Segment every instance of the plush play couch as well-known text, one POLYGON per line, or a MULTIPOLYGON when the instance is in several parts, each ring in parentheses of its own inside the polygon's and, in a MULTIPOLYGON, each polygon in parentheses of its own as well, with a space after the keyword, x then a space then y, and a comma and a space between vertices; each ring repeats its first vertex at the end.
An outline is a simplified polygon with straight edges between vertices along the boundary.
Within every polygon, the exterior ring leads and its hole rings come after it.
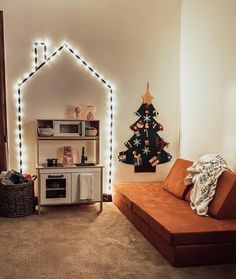
POLYGON ((184 179, 187 174, 186 170, 193 162, 181 159, 177 159, 164 182, 158 183, 122 183, 114 185, 113 202, 135 226, 159 251, 173 266, 186 266, 212 264, 229 263, 236 262, 236 173, 228 171, 224 171, 218 181, 215 196, 209 205, 208 217, 199 216, 191 210, 189 203, 189 194, 190 188, 184 185, 184 179))

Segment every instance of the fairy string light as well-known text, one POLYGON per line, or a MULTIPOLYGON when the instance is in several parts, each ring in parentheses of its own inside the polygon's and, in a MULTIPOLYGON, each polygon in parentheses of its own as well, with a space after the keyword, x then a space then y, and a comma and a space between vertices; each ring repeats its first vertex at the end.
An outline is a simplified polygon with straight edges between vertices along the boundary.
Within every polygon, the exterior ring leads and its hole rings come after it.
POLYGON ((22 172, 24 163, 23 158, 23 133, 22 110, 22 96, 21 92, 22 90, 22 86, 36 73, 42 68, 51 60, 60 53, 63 49, 66 50, 76 58, 92 75, 108 89, 109 97, 109 123, 110 121, 109 128, 110 129, 109 136, 109 152, 108 175, 108 188, 111 192, 112 179, 113 147, 113 90, 111 85, 103 78, 101 74, 98 73, 96 69, 87 63, 83 57, 77 53, 68 43, 64 43, 54 51, 51 55, 47 56, 47 43, 40 41, 34 41, 34 70, 26 74, 23 79, 20 80, 17 84, 17 111, 18 143, 19 165, 20 172, 22 172), (39 57, 39 46, 43 47, 43 60, 40 64, 39 57))

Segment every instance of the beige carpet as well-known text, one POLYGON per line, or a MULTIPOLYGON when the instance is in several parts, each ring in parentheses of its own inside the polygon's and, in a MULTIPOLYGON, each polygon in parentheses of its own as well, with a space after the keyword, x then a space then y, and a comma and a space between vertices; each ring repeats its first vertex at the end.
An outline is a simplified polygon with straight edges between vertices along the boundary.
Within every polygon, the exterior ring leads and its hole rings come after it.
POLYGON ((0 218, 0 279, 79 279, 138 278, 142 279, 149 278, 178 279, 205 278, 209 279, 224 278, 236 278, 236 265, 207 266, 183 268, 173 268, 146 239, 135 228, 112 203, 105 203, 103 212, 98 216, 98 205, 80 206, 70 206, 45 208, 41 216, 33 215, 21 218, 0 218))

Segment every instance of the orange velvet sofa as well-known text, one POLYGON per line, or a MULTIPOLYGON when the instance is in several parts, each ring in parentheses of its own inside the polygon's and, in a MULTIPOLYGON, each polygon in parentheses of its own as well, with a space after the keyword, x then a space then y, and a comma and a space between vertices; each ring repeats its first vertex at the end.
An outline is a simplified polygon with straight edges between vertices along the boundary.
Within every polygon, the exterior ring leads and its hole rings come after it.
POLYGON ((189 196, 190 188, 184 185, 184 179, 187 174, 187 169, 193 162, 181 159, 177 159, 164 182, 154 183, 119 183, 114 185, 113 198, 114 203, 135 226, 159 251, 174 267, 214 264, 231 263, 236 262, 236 173, 225 171, 218 180, 215 196, 209 205, 209 216, 205 217, 199 216, 190 208, 189 201, 189 196))

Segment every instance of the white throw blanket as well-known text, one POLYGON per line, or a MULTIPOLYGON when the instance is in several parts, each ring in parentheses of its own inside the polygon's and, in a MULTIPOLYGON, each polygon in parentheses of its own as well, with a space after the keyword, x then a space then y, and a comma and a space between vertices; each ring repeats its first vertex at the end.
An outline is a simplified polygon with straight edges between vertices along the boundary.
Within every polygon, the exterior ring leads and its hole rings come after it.
POLYGON ((197 214, 200 215, 207 216, 208 206, 209 202, 213 199, 215 192, 217 184, 218 179, 223 172, 227 169, 231 171, 226 162, 220 155, 214 154, 207 154, 202 156, 198 161, 194 162, 192 166, 187 169, 190 172, 185 179, 185 184, 187 185, 194 184, 192 190, 190 194, 190 205, 193 210, 196 210, 197 214))
POLYGON ((80 177, 80 199, 94 199, 94 187, 93 174, 87 173, 88 174, 83 173, 85 174, 80 174, 79 179, 80 177))

